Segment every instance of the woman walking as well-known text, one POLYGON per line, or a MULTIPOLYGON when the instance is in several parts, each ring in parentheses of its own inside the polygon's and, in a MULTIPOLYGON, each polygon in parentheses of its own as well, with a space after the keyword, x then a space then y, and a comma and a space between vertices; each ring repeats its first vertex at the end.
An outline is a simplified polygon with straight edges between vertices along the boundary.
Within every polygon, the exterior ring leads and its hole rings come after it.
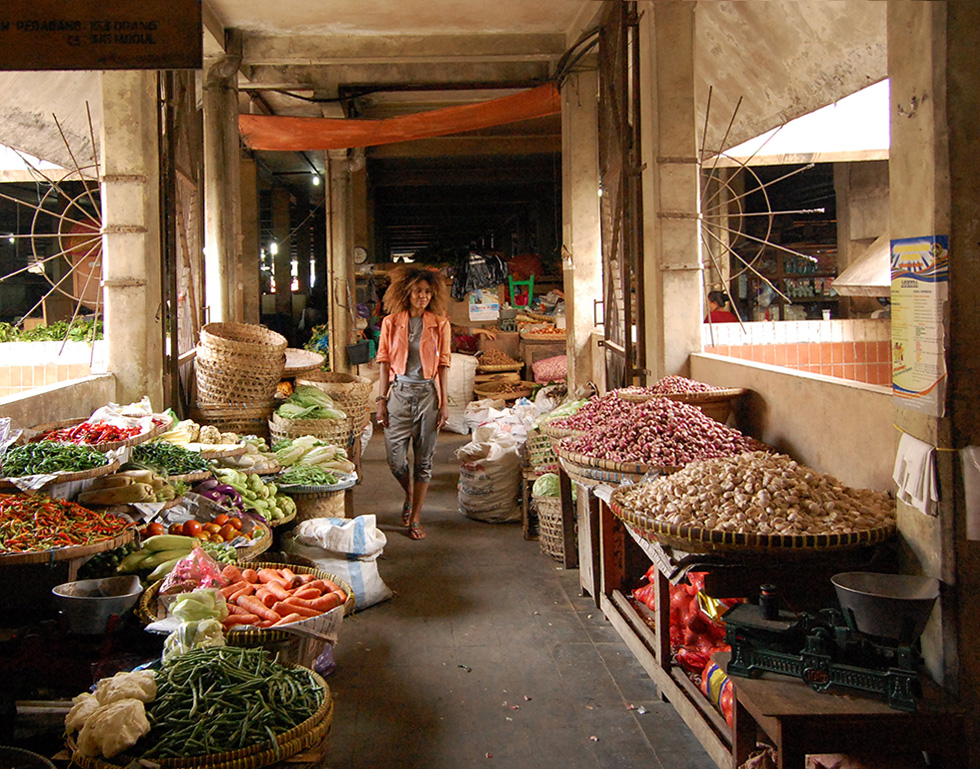
POLYGON ((391 283, 383 297, 384 308, 389 313, 382 322, 376 359, 380 365, 379 394, 377 401, 377 420, 384 427, 387 458, 390 470, 404 490, 405 498, 402 509, 402 521, 412 539, 420 540, 426 536, 420 524, 420 516, 431 477, 432 458, 439 430, 448 419, 447 392, 447 372, 451 359, 451 332, 447 312, 448 292, 440 273, 429 269, 404 266, 393 271, 391 283), (414 464, 410 473, 407 454, 411 444, 414 464))

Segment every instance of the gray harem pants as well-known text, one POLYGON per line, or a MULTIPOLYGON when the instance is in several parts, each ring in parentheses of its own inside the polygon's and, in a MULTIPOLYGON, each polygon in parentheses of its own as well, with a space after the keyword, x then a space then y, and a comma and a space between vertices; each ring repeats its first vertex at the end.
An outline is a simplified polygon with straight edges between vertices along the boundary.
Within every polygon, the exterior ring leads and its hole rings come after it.
POLYGON ((387 459, 392 474, 400 481, 408 477, 408 452, 410 443, 413 448, 413 479, 418 482, 429 483, 432 473, 432 459, 438 434, 438 398, 435 383, 431 381, 417 382, 396 381, 390 386, 387 407, 389 425, 384 431, 387 459))

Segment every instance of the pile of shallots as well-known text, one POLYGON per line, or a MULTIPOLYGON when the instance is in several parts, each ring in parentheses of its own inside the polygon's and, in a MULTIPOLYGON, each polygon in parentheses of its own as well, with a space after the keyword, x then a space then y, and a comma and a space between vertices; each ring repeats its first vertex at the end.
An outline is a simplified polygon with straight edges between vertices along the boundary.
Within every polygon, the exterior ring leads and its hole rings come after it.
POLYGON ((795 535, 841 534, 877 529, 895 524, 895 502, 884 492, 846 487, 831 475, 822 474, 783 455, 754 452, 738 456, 693 463, 676 473, 626 487, 616 492, 616 499, 626 509, 654 516, 664 523, 740 533, 795 535))
POLYGON ((648 387, 632 386, 620 389, 619 392, 632 395, 646 395, 661 396, 713 392, 720 389, 708 384, 676 375, 669 375, 660 379, 653 385, 648 387))
POLYGON ((665 398, 656 398, 640 403, 630 403, 613 395, 604 407, 588 410, 589 403, 572 417, 552 422, 553 427, 570 427, 587 431, 584 435, 562 439, 561 447, 568 452, 607 459, 616 462, 632 462, 660 466, 681 466, 695 461, 738 454, 763 449, 763 444, 707 416, 695 406, 665 398))

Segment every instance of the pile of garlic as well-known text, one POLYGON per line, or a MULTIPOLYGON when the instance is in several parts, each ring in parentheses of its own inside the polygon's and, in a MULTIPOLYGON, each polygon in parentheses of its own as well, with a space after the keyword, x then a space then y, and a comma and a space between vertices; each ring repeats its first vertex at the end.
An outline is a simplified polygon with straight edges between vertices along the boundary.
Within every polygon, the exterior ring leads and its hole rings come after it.
POLYGON ((614 495, 624 509, 653 515, 662 523, 739 533, 795 535, 847 534, 895 525, 895 503, 886 493, 847 487, 835 478, 799 464, 785 455, 751 452, 734 456, 692 463, 675 473, 620 489, 614 495))

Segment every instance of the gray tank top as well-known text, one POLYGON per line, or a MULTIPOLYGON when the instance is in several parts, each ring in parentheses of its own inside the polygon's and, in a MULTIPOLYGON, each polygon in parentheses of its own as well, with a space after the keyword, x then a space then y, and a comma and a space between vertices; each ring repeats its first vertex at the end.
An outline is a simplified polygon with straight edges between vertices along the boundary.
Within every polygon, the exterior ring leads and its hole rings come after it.
POLYGON ((420 354, 420 344, 423 327, 423 317, 414 318, 410 317, 408 328, 409 346, 405 374, 397 377, 398 381, 419 382, 427 381, 423 375, 422 364, 420 354))

